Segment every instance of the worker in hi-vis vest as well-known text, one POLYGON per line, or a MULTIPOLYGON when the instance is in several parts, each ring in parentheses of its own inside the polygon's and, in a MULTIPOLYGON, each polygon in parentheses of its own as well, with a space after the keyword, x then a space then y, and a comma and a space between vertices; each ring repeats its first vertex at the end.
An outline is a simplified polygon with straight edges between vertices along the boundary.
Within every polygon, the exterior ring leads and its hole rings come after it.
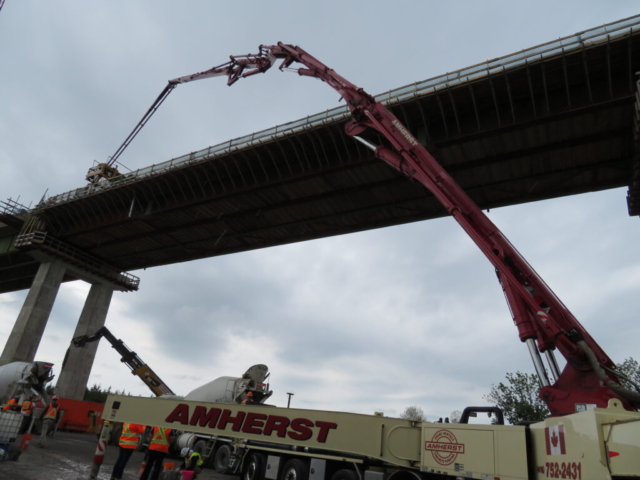
POLYGON ((40 440, 37 447, 44 448, 46 443, 47 437, 49 433, 53 434, 53 431, 59 420, 60 419, 61 411, 57 396, 53 396, 51 399, 51 402, 45 410, 44 414, 42 418, 43 419, 42 430, 40 440))
POLYGON ((196 480, 198 474, 201 473, 202 469, 204 463, 202 459, 202 455, 198 452, 188 448, 187 446, 181 450, 181 455, 184 459, 183 463, 179 469, 181 471, 194 471, 193 480, 196 480))
POLYGON ((20 397, 21 396, 14 396, 5 404, 2 410, 5 411, 19 410, 20 408, 18 401, 20 397))
POLYGON ((120 480, 124 474, 124 470, 132 454, 136 449, 145 430, 145 426, 132 423, 124 423, 119 440, 119 454, 112 471, 111 480, 120 480))
POLYGON ((159 476, 163 469, 163 461, 167 453, 168 453, 173 431, 169 428, 165 428, 153 427, 152 435, 149 447, 147 463, 139 480, 158 480, 159 476))
POLYGON ((35 404, 34 402, 35 396, 31 394, 28 398, 23 401, 20 411, 22 417, 22 422, 20 430, 20 433, 27 433, 32 417, 35 404))

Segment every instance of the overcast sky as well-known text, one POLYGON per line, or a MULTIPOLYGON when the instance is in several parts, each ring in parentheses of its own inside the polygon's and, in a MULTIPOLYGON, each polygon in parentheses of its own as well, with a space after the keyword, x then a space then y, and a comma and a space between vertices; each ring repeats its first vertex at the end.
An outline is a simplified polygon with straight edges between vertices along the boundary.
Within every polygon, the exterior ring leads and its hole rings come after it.
MULTIPOLYGON (((484 396, 511 371, 534 372, 527 350, 519 340, 491 265, 451 218, 430 221, 135 272, 142 280, 138 293, 115 293, 106 325, 145 360, 176 393, 183 394, 221 375, 240 375, 253 364, 264 363, 271 369, 272 404, 286 406, 288 392, 293 392, 292 407, 398 415, 409 405, 421 406, 431 421, 469 405, 485 405, 484 396)), ((58 1, 7 0, 0 14, 0 199, 19 198, 23 205, 82 186, 88 167, 113 153, 171 78, 198 72, 227 61, 230 54, 256 53, 259 44, 295 43, 372 95, 637 14, 638 1, 383 1, 242 1, 58 1)), ((617 364, 630 356, 639 359, 638 293, 640 289, 640 223, 627 215, 625 188, 494 210, 488 213, 617 364)), ((178 87, 120 160, 133 170, 340 105, 337 94, 325 84, 275 70, 239 82, 230 89, 220 77, 178 87)), ((35 359, 54 362, 57 374, 90 286, 77 282, 62 285, 35 359)), ((115 351, 102 342, 89 382, 148 396, 147 388, 122 365, 115 351)), ((0 346, 4 345, 27 292, 0 295, 0 346)))

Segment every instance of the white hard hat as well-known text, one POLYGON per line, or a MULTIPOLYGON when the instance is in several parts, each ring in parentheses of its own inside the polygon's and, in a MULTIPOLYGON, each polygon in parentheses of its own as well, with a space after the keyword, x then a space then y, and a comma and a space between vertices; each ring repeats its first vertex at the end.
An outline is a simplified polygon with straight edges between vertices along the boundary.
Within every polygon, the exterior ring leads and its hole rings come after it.
POLYGON ((181 457, 187 457, 189 455, 190 449, 188 447, 184 447, 181 451, 180 453, 181 457))

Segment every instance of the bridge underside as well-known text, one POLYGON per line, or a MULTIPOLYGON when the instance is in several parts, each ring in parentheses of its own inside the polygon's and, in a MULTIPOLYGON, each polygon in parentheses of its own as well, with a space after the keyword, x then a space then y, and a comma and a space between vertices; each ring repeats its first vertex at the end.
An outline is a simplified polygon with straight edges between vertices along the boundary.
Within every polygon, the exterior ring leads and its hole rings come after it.
MULTIPOLYGON (((444 209, 424 187, 411 181, 372 156, 370 152, 343 133, 345 117, 189 163, 173 169, 87 193, 74 201, 48 202, 35 211, 54 237, 123 271, 151 267, 434 218, 445 215, 444 209)), ((636 81, 635 72, 640 71, 640 35, 633 32, 542 58, 530 57, 519 65, 388 103, 389 107, 483 209, 626 186, 630 188, 630 199, 638 195, 633 184, 634 167, 639 172, 634 138, 636 81)), ((18 283, 0 283, 0 292, 24 288, 18 283)), ((371 134, 367 139, 379 145, 385 141, 371 134)), ((630 215, 640 215, 640 211, 630 203, 630 215)))
MULTIPOLYGON (((13 244, 15 238, 19 233, 22 226, 22 221, 18 218, 0 213, 0 293, 30 289, 42 259, 38 259, 26 252, 18 250, 13 244), (3 223, 4 220, 9 223, 3 223)), ((63 282, 73 281, 79 278, 71 272, 66 272, 63 278, 63 282)))

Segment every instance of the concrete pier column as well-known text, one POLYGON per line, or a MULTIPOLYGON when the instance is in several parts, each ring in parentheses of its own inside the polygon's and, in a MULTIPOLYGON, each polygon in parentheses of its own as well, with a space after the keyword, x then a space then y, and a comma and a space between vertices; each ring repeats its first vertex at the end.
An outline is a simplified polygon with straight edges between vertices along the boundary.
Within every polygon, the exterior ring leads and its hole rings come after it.
MULTIPOLYGON (((80 348, 70 346, 64 361, 56 387, 56 394, 66 398, 82 400, 94 361, 99 342, 95 341, 80 348)), ((73 337, 84 335, 92 335, 99 329, 104 326, 114 289, 111 285, 93 283, 85 303, 73 337)))
POLYGON ((57 294, 65 272, 65 267, 60 261, 56 260, 41 264, 30 289, 0 358, 0 366, 16 361, 33 362, 57 294))

